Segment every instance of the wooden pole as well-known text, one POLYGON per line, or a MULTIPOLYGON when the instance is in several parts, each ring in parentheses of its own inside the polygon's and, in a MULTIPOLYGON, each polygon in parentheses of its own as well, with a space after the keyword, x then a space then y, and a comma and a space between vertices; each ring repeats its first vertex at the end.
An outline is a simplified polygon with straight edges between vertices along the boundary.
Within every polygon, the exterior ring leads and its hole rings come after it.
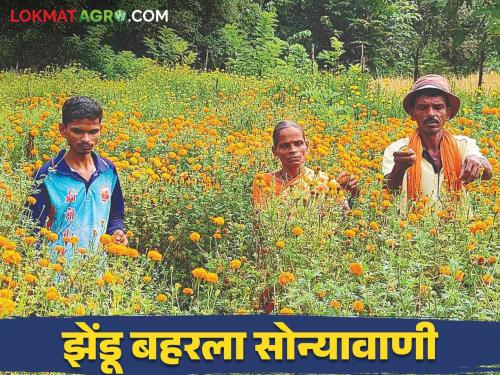
POLYGON ((205 62, 204 69, 205 73, 207 71, 208 63, 208 47, 206 51, 205 62))

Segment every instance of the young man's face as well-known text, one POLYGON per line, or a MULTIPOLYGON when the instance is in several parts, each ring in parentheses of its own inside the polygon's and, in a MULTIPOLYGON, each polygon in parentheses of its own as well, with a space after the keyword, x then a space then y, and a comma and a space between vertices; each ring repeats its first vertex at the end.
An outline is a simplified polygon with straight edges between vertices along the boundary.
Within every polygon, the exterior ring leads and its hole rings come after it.
POLYGON ((71 150, 81 155, 90 154, 93 148, 97 143, 100 136, 101 126, 99 119, 77 119, 65 124, 60 124, 59 129, 61 133, 66 139, 71 150))
POLYGON ((446 104, 446 100, 443 96, 429 97, 431 96, 421 95, 416 100, 412 112, 412 119, 416 121, 418 125, 419 132, 429 135, 433 135, 438 133, 442 130, 445 123, 449 118, 449 109, 446 104))

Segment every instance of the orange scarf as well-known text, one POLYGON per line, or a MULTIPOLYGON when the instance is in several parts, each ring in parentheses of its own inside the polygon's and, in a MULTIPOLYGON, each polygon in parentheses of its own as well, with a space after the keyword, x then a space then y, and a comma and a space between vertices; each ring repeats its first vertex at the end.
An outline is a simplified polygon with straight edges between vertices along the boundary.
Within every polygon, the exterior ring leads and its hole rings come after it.
MULTIPOLYGON (((462 183, 458 178, 461 171, 461 159, 457 143, 452 134, 447 130, 443 129, 443 138, 440 145, 440 152, 444 177, 447 182, 446 189, 457 191, 462 188, 462 183)), ((416 153, 416 162, 408 171, 408 197, 414 200, 421 195, 420 187, 421 181, 421 171, 422 155, 423 149, 421 139, 417 129, 410 138, 408 146, 416 153)))

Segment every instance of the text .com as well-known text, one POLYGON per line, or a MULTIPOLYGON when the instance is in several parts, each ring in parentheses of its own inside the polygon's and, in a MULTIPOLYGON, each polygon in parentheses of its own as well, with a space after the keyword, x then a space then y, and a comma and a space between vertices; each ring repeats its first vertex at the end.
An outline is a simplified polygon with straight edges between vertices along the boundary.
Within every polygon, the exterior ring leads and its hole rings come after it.
POLYGON ((90 22, 94 23, 107 22, 115 22, 119 23, 126 22, 168 22, 169 15, 168 10, 132 10, 129 14, 123 10, 88 10, 64 9, 58 10, 54 9, 50 10, 44 9, 26 9, 18 10, 11 9, 10 18, 10 23, 45 23, 49 22, 56 23, 62 22, 66 23, 71 22, 90 22))

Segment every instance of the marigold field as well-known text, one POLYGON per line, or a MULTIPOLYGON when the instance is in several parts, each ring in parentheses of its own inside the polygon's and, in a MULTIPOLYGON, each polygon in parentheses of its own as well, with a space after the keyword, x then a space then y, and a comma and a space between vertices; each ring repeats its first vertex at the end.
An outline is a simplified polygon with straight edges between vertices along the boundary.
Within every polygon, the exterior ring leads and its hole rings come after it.
MULTIPOLYGON (((382 190, 381 160, 384 148, 393 141, 411 133, 415 125, 402 110, 401 99, 411 85, 411 80, 385 79, 374 80, 353 68, 339 76, 326 73, 250 78, 220 72, 202 73, 185 69, 149 68, 130 80, 106 80, 89 71, 72 68, 41 73, 0 72, 0 316, 29 316, 145 314, 231 314, 260 313, 273 307, 264 300, 274 299, 274 313, 343 316, 384 316, 500 320, 499 275, 499 235, 500 75, 492 73, 486 76, 486 87, 478 91, 472 87, 473 78, 451 79, 453 90, 463 99, 460 113, 447 125, 453 132, 472 136, 495 169, 493 180, 469 185, 466 203, 448 196, 439 210, 430 209, 426 199, 414 204, 408 214, 399 215, 397 198, 382 190), (34 235, 32 225, 22 214, 30 201, 32 173, 66 145, 58 131, 62 102, 76 94, 95 97, 104 107, 103 132, 97 152, 116 163, 125 197, 129 247, 113 244, 108 236, 102 236, 98 254, 79 247, 72 263, 65 260, 63 248, 55 255, 48 251, 55 234, 45 229, 34 235), (272 171, 278 167, 271 153, 273 124, 282 119, 294 119, 304 127, 309 143, 308 166, 334 177, 343 169, 358 177, 362 190, 353 210, 346 215, 335 202, 342 194, 334 185, 307 201, 271 202, 267 210, 255 214, 250 200, 253 178, 260 172, 272 171)), ((78 239, 68 238, 66 247, 74 246, 78 239)))

